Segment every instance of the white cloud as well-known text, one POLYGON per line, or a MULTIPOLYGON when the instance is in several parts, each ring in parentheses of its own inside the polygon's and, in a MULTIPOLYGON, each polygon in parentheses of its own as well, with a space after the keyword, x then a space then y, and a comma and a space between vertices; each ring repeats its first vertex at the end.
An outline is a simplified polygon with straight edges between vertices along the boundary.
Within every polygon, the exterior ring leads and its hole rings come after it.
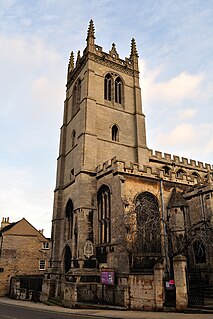
POLYGON ((182 120, 187 120, 193 118, 197 112, 197 110, 192 108, 185 108, 187 109, 183 109, 179 110, 178 115, 179 115, 179 119, 182 120))
POLYGON ((143 95, 146 101, 153 102, 159 101, 168 103, 169 102, 173 103, 196 98, 201 94, 201 84, 204 79, 204 74, 190 74, 189 72, 183 71, 171 78, 166 81, 160 80, 160 78, 166 71, 166 67, 162 65, 155 69, 149 70, 146 63, 141 61, 139 63, 140 69, 144 69, 143 74, 141 78, 141 84, 143 95))

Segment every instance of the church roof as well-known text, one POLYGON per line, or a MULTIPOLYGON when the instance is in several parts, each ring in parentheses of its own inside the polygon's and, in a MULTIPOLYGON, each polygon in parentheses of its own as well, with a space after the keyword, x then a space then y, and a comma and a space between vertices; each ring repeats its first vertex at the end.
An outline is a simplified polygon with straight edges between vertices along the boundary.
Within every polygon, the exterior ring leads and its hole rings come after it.
POLYGON ((172 193, 168 204, 168 208, 181 207, 188 207, 188 205, 183 197, 182 193, 178 192, 177 191, 175 187, 172 191, 172 193))

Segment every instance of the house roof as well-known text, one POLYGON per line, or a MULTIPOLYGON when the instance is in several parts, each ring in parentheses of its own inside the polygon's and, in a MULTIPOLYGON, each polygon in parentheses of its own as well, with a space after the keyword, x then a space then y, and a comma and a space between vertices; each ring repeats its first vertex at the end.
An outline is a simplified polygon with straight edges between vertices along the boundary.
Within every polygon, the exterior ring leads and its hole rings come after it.
POLYGON ((4 227, 0 230, 0 235, 6 231, 7 231, 13 227, 17 222, 12 222, 14 223, 11 223, 8 225, 4 227))
POLYGON ((16 222, 10 224, 6 226, 0 231, 0 235, 4 234, 7 235, 28 236, 36 236, 41 241, 49 241, 46 237, 33 226, 24 218, 22 218, 22 219, 16 222))

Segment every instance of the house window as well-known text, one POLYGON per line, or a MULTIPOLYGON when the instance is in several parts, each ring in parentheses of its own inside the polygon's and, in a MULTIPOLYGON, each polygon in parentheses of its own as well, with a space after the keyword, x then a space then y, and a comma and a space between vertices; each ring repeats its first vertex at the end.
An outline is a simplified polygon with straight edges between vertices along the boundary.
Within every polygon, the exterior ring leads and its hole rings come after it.
POLYGON ((39 260, 39 270, 45 270, 46 268, 46 261, 44 260, 39 260))
POLYGON ((43 242, 42 245, 42 249, 49 249, 49 243, 47 242, 43 242))
POLYGON ((122 83, 120 77, 117 77, 115 80, 115 102, 121 104, 122 87, 122 83))
POLYGON ((119 131, 117 125, 113 125, 112 128, 112 141, 117 141, 118 143, 119 139, 119 131))
POLYGON ((99 230, 99 239, 100 243, 109 243, 111 240, 111 207, 110 196, 110 192, 109 188, 105 185, 104 185, 99 189, 98 194, 98 210, 99 230))
POLYGON ((112 89, 112 78, 110 74, 108 74, 105 76, 104 83, 104 98, 107 100, 111 101, 112 95, 111 97, 112 89))

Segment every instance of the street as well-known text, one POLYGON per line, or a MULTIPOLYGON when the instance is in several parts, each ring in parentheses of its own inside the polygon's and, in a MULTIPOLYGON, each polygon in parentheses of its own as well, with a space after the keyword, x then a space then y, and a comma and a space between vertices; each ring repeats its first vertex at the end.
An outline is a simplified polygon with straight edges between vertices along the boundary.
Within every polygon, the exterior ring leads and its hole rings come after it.
POLYGON ((8 298, 0 298, 0 319, 69 319, 108 319, 112 318, 119 319, 213 319, 213 313, 204 314, 202 313, 189 313, 161 312, 135 311, 127 310, 125 311, 109 309, 84 309, 66 308, 58 306, 50 306, 40 303, 35 303, 27 301, 16 300, 12 300, 8 298))
POLYGON ((0 319, 52 319, 68 319, 66 318, 75 319, 80 319, 89 318, 93 319, 94 318, 98 319, 102 318, 103 319, 103 317, 94 317, 90 315, 89 316, 85 315, 78 315, 70 313, 65 314, 67 313, 54 312, 46 310, 42 310, 29 308, 26 308, 18 306, 10 305, 0 304, 0 319))

